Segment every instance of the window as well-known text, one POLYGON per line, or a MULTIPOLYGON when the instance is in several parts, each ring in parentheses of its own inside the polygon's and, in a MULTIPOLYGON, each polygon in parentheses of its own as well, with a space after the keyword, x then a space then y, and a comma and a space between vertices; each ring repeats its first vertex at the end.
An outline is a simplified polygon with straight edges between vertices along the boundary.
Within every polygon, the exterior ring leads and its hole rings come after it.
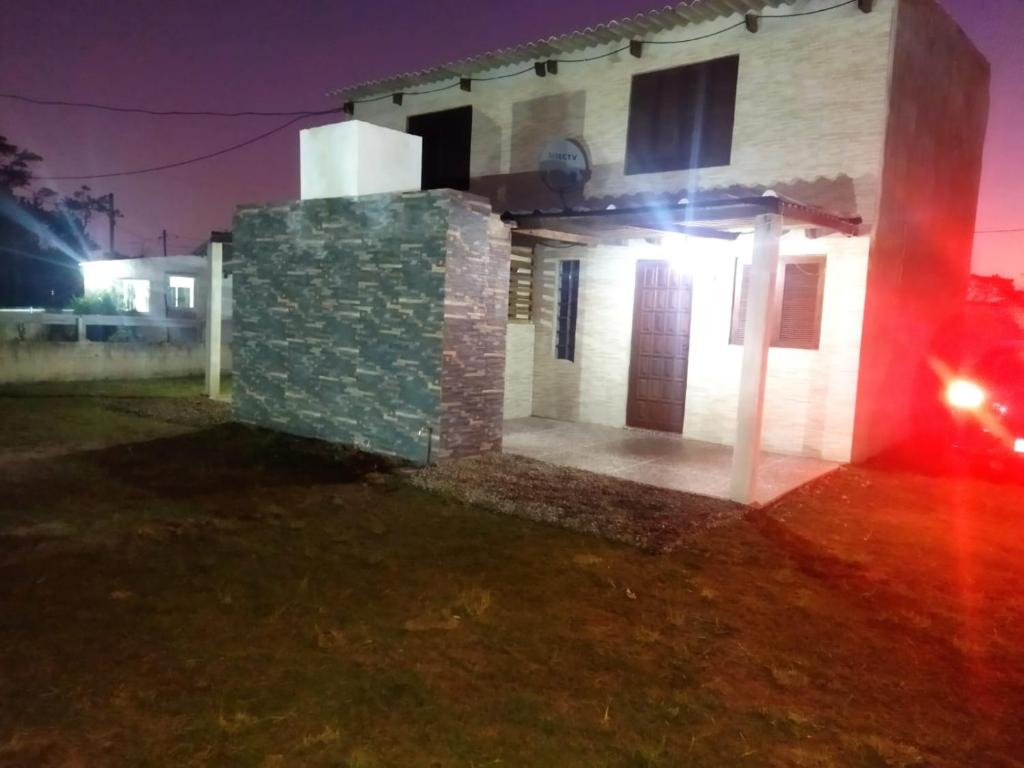
POLYGON ((508 316, 509 321, 520 321, 524 322, 532 320, 533 276, 533 253, 532 248, 513 247, 510 265, 508 316))
POLYGON ((739 57, 732 56, 700 63, 640 74, 633 77, 630 98, 625 169, 626 175, 729 165, 731 158, 739 57))
POLYGON ((422 137, 422 171, 421 186, 423 190, 444 188, 468 190, 470 177, 470 159, 472 128, 472 106, 458 108, 408 117, 407 133, 422 137))
MULTIPOLYGON (((771 346, 784 348, 819 349, 825 270, 825 256, 808 256, 784 258, 780 261, 776 287, 776 299, 771 316, 771 346)), ((730 344, 743 345, 744 336, 750 265, 737 263, 734 287, 734 297, 730 344)))
POLYGON ((147 314, 150 310, 150 281, 143 279, 119 279, 118 284, 118 292, 120 303, 120 309, 124 311, 132 311, 147 314))
POLYGON ((169 309, 184 310, 191 310, 195 308, 195 277, 172 275, 169 278, 168 300, 167 304, 169 309))
POLYGON ((556 359, 574 361, 575 355, 575 343, 578 303, 579 281, 579 260, 562 260, 559 265, 557 320, 556 335, 556 359))

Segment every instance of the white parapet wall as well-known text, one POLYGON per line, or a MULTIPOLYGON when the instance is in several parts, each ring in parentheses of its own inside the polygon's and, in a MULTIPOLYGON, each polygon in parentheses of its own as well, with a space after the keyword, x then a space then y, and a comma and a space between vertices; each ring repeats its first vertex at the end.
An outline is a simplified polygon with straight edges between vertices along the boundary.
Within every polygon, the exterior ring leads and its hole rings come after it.
POLYGON ((533 413, 533 373, 536 330, 533 322, 509 322, 506 331, 505 389, 504 398, 504 419, 530 417, 533 413))
POLYGON ((300 134, 300 186, 302 200, 412 191, 420 190, 422 167, 422 138, 402 132, 357 120, 343 122, 302 130, 300 134))

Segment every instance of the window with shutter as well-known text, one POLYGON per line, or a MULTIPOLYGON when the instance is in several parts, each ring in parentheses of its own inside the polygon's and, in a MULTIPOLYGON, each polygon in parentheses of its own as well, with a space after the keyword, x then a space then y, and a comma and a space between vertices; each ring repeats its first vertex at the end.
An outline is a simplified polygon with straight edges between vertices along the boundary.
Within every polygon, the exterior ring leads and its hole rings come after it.
MULTIPOLYGON (((770 319, 772 334, 771 346, 783 348, 819 349, 825 273, 825 256, 803 256, 799 257, 785 257, 780 260, 776 286, 776 299, 770 319)), ((735 274, 732 318, 729 343, 735 345, 743 345, 750 266, 738 262, 735 274)))
POLYGON ((729 165, 731 158, 739 61, 738 55, 699 63, 639 74, 632 78, 628 119, 625 169, 626 175, 729 165))
POLYGON ((783 264, 783 277, 778 332, 775 346, 792 348, 815 349, 819 348, 824 266, 824 261, 788 263, 783 264))
POLYGON ((556 340, 556 359, 574 361, 578 302, 579 278, 579 260, 565 260, 560 262, 559 269, 556 340))

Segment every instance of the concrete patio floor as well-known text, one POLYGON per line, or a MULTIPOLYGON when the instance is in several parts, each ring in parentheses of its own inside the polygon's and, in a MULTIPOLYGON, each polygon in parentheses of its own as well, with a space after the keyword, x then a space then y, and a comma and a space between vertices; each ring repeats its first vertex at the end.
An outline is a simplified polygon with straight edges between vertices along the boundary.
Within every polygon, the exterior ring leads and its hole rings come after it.
MULTIPOLYGON (((531 417, 509 420, 504 423, 503 450, 507 453, 626 479, 640 483, 718 498, 728 499, 732 451, 731 447, 686 439, 670 434, 559 421, 531 417)), ((835 469, 837 464, 813 458, 762 453, 755 503, 763 505, 835 469)))

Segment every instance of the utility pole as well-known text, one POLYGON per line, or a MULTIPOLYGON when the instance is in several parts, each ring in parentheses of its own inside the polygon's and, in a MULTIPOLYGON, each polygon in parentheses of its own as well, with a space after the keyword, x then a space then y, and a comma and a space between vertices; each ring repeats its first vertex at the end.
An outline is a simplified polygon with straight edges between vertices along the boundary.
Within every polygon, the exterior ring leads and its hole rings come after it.
POLYGON ((115 218, 114 197, 114 193, 109 193, 106 197, 108 203, 106 211, 109 222, 109 252, 112 259, 115 255, 115 218))
POLYGON ((163 256, 166 257, 167 255, 167 230, 163 228, 161 237, 162 241, 163 251, 163 256))

